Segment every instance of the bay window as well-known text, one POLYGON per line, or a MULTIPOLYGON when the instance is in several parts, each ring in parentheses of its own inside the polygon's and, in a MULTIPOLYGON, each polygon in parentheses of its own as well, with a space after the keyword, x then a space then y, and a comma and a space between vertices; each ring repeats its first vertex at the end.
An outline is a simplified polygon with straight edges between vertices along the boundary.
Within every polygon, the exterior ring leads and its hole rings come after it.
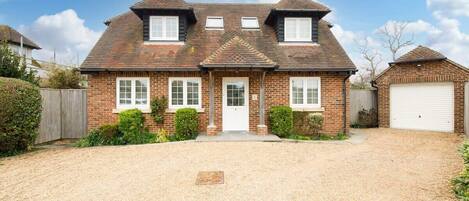
POLYGON ((149 90, 150 83, 149 78, 117 78, 116 95, 117 109, 133 109, 148 110, 150 107, 149 101, 150 93, 150 88, 149 90))
POLYGON ((291 77, 290 80, 290 102, 292 108, 321 108, 321 81, 319 77, 291 77))
POLYGON ((201 85, 201 78, 194 78, 187 77, 183 78, 169 78, 169 109, 186 108, 186 107, 193 108, 201 108, 202 104, 201 85))

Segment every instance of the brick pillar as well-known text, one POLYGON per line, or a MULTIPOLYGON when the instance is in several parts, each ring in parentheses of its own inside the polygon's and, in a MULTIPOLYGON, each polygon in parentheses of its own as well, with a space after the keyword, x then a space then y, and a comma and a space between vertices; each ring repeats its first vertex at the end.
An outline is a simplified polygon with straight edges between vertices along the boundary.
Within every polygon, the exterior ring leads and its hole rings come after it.
POLYGON ((264 125, 258 125, 257 128, 257 135, 268 135, 268 127, 264 125))

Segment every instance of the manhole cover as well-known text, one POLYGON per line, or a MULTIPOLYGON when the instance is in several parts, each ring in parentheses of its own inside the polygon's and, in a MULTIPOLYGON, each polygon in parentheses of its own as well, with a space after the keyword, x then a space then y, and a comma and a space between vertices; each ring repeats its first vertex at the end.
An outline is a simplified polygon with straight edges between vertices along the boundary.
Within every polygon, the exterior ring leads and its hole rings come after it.
POLYGON ((207 172, 199 172, 197 177, 196 184, 197 185, 215 185, 224 184, 224 172, 222 171, 209 171, 207 172))

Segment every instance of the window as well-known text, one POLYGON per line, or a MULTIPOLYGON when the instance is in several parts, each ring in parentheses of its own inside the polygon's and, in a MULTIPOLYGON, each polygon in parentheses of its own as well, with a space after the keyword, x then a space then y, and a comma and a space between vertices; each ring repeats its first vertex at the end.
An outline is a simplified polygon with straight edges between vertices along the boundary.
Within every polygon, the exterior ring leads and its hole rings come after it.
POLYGON ((149 98, 150 94, 149 87, 149 78, 117 78, 117 88, 116 92, 117 102, 117 109, 132 109, 136 108, 138 109, 145 110, 149 109, 149 98))
POLYGON ((285 41, 300 42, 308 42, 312 41, 312 19, 310 18, 285 18, 285 28, 284 26, 285 32, 284 30, 285 36, 285 41))
POLYGON ((319 77, 306 77, 302 78, 298 77, 290 78, 290 92, 291 106, 294 108, 321 108, 321 82, 319 77))
POLYGON ((245 29, 258 29, 259 27, 259 25, 257 17, 242 17, 242 28, 245 29))
POLYGON ((201 108, 202 104, 201 103, 201 78, 169 78, 169 108, 182 108, 186 107, 197 108, 201 108))
POLYGON ((179 40, 179 17, 177 16, 151 16, 150 19, 150 40, 176 41, 179 40))
POLYGON ((224 27, 224 22, 223 17, 217 17, 209 16, 208 18, 207 16, 206 27, 208 29, 223 29, 224 27))

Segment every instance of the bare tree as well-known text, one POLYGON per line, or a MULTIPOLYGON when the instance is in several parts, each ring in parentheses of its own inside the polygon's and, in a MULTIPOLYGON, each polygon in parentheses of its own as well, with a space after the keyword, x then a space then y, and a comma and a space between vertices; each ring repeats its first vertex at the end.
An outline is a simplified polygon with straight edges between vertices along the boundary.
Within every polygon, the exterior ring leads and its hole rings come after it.
POLYGON ((365 88, 370 87, 370 82, 374 80, 376 77, 378 73, 380 65, 383 61, 382 57, 379 51, 376 49, 370 47, 368 38, 365 38, 361 40, 356 40, 355 43, 356 43, 358 48, 358 52, 365 62, 364 66, 363 66, 361 71, 357 74, 357 79, 354 85, 359 88, 365 88))
POLYGON ((383 41, 386 48, 389 49, 392 55, 393 61, 397 61, 397 55, 400 50, 408 46, 410 46, 414 44, 413 42, 414 38, 413 33, 410 38, 405 36, 407 36, 406 31, 408 24, 409 23, 392 22, 391 23, 387 23, 384 27, 379 30, 378 33, 383 37, 383 41))

